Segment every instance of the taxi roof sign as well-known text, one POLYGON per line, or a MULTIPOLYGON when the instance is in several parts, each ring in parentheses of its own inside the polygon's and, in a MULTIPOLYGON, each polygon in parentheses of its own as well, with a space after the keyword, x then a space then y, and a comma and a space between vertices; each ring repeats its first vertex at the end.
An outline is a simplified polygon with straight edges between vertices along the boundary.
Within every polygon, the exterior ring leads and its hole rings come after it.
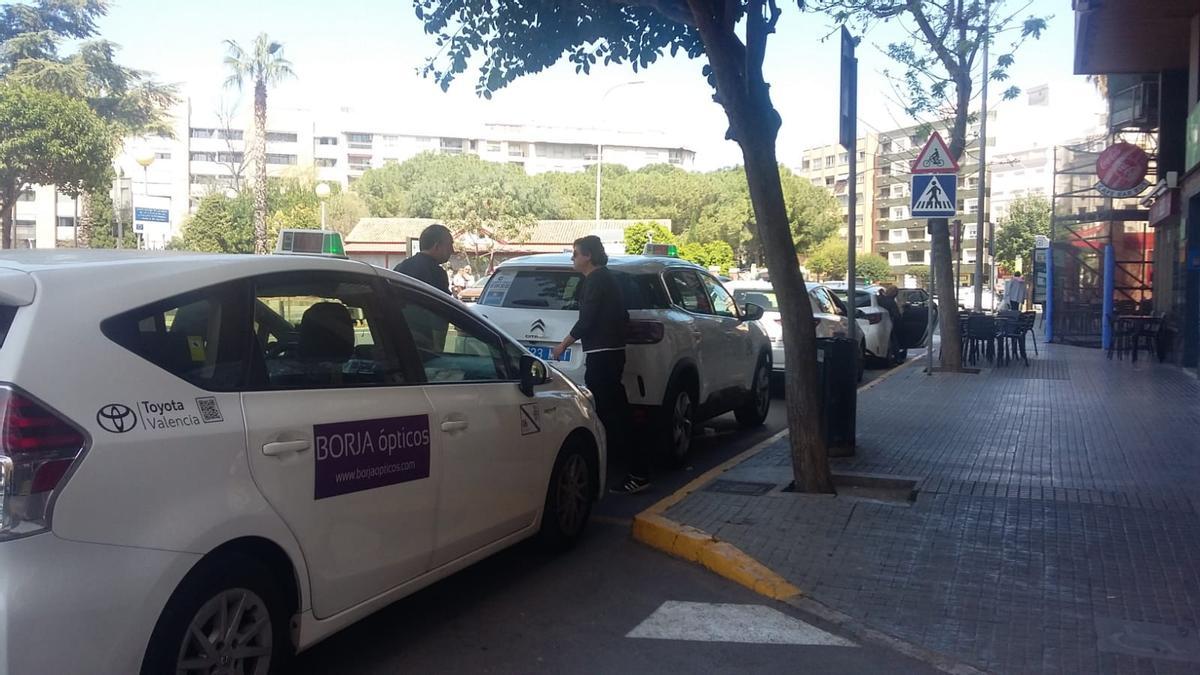
POLYGON ((279 254, 312 255, 328 256, 346 258, 343 242, 340 233, 329 230, 294 229, 285 229, 280 231, 275 253, 279 254))
POLYGON ((647 256, 670 257, 674 258, 678 256, 678 247, 674 244, 668 244, 649 242, 644 246, 643 255, 647 256))
POLYGON ((911 169, 911 174, 958 173, 959 165, 952 157, 948 147, 938 132, 934 131, 912 164, 911 169))

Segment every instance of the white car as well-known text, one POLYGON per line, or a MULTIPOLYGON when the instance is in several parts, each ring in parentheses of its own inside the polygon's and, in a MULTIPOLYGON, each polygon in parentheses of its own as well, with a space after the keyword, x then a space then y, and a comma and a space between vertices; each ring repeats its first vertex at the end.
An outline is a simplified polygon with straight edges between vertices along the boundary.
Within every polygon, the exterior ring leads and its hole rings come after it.
POLYGON ((0 257, 0 492, 0 673, 284 673, 289 656, 438 579, 538 533, 552 544, 568 544, 581 534, 605 478, 606 442, 589 396, 455 300, 395 273, 348 260, 318 257, 29 251, 5 251, 0 257))
MULTIPOLYGON (((733 410, 743 426, 758 426, 766 419, 770 403, 771 343, 756 319, 761 318, 762 308, 741 308, 716 277, 697 265, 670 257, 644 256, 611 256, 608 266, 620 282, 631 320, 627 327, 627 361, 623 381, 637 421, 651 426, 657 445, 675 460, 682 460, 690 448, 693 430, 697 422, 733 410)), ((500 265, 473 309, 508 331, 539 357, 549 358, 551 349, 567 335, 578 318, 577 290, 584 277, 573 269, 568 255, 550 254, 516 258, 500 265)), ((584 379, 584 354, 576 343, 553 365, 581 385, 584 379)))
MULTIPOLYGON (((735 281, 725 284, 741 307, 751 303, 764 308, 764 314, 761 322, 772 344, 772 361, 773 373, 777 378, 782 377, 785 367, 782 321, 774 288, 768 281, 735 281)), ((806 283, 813 314, 817 338, 847 337, 849 330, 849 320, 843 305, 835 300, 831 291, 820 283, 806 283)))
MULTIPOLYGON (((922 289, 901 289, 897 299, 898 307, 901 311, 901 325, 895 326, 888 311, 879 304, 879 295, 884 287, 874 285, 856 286, 856 312, 858 326, 863 336, 861 347, 865 357, 880 363, 889 364, 907 359, 907 349, 923 346, 927 335, 929 303, 928 294, 922 289), (896 330, 896 341, 892 341, 892 332, 896 330)), ((832 290, 843 303, 848 304, 848 290, 845 282, 827 282, 826 286, 832 290)), ((936 321, 936 305, 934 308, 936 321)))

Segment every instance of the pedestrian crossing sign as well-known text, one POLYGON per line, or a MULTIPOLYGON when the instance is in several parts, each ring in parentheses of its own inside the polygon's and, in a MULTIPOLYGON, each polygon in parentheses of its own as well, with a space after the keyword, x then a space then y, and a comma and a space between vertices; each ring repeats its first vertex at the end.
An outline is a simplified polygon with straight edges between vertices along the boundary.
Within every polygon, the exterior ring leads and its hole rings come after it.
POLYGON ((912 217, 948 217, 956 214, 956 197, 957 175, 952 173, 943 174, 912 174, 912 190, 911 213, 912 217))

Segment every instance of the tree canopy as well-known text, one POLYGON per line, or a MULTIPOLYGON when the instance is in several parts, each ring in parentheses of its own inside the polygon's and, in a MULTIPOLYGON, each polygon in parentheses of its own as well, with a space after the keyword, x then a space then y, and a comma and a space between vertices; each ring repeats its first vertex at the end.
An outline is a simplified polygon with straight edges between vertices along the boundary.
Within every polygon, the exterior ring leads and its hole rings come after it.
MULTIPOLYGON (((846 240, 836 237, 831 237, 815 248, 805 264, 809 271, 817 275, 820 280, 844 280, 847 274, 848 262, 848 248, 846 240)), ((891 281, 895 274, 888 262, 883 257, 873 254, 867 254, 860 251, 856 257, 856 275, 872 282, 891 281)))
POLYGON ((1049 200, 1041 196, 1028 196, 1014 200, 1010 205, 1008 214, 999 224, 995 246, 995 256, 998 263, 1011 270, 1016 268, 1019 262, 1024 270, 1029 268, 1036 235, 1050 236, 1052 206, 1049 200))

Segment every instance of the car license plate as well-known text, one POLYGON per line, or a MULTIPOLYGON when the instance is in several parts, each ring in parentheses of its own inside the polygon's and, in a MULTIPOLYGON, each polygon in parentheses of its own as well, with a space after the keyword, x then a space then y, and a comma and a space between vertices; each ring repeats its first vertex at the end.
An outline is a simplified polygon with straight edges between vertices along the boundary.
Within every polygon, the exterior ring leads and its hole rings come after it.
MULTIPOLYGON (((528 351, 539 358, 548 361, 553 361, 550 347, 531 345, 525 345, 528 351)), ((571 354, 571 350, 567 349, 562 355, 559 361, 570 361, 571 354)))

